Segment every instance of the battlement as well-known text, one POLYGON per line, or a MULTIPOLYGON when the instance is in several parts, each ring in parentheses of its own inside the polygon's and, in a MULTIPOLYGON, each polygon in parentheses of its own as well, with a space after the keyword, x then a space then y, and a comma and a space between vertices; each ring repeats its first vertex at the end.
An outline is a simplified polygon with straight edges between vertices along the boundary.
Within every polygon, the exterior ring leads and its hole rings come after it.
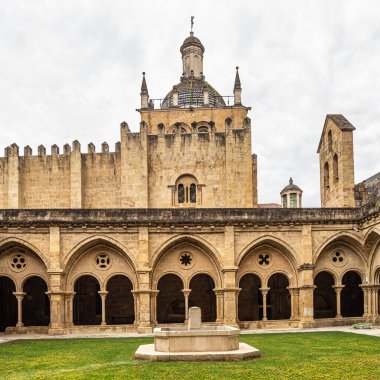
MULTIPOLYGON (((69 156, 73 153, 81 153, 81 145, 78 140, 73 141, 71 146, 68 144, 64 144, 61 155, 59 146, 55 144, 51 146, 50 155, 46 155, 46 149, 44 145, 39 145, 37 149, 37 155, 33 156, 33 152, 32 148, 28 145, 24 147, 24 152, 23 157, 55 157, 60 155, 63 156, 69 156)), ((21 157, 20 152, 19 146, 15 143, 12 144, 4 149, 4 157, 21 157)), ((101 154, 109 154, 111 153, 120 154, 120 147, 121 143, 116 141, 115 145, 114 152, 110 152, 109 145, 106 141, 101 144, 101 154)), ((96 149, 94 143, 89 143, 87 149, 87 154, 96 154, 96 149)))

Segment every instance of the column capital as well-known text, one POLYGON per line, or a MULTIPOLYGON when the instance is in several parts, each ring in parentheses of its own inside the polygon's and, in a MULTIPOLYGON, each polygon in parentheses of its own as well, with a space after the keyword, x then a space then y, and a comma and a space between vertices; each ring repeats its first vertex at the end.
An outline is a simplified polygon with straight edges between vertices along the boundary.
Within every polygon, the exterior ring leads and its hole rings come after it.
POLYGON ((190 292, 191 294, 191 289, 183 289, 182 292, 185 296, 189 296, 190 292))
POLYGON ((343 285, 334 285, 331 287, 335 289, 334 290, 338 293, 340 293, 345 286, 343 285))
POLYGON ((221 269, 222 273, 231 272, 235 272, 235 273, 237 272, 239 268, 236 266, 226 266, 228 267, 224 267, 221 269))
POLYGON ((295 295, 299 294, 299 288, 297 287, 287 287, 287 288, 289 291, 291 295, 295 295))
POLYGON ((22 292, 13 292, 13 294, 17 299, 18 301, 23 299, 23 297, 28 293, 22 292))
POLYGON ((235 287, 230 287, 221 289, 220 290, 226 293, 228 292, 232 292, 239 293, 241 290, 241 288, 235 287))
POLYGON ((104 297, 105 298, 108 294, 110 292, 106 291, 98 291, 98 294, 103 298, 104 297))
POLYGON ((270 289, 271 288, 259 288, 259 289, 264 297, 265 294, 265 297, 268 293, 270 289))

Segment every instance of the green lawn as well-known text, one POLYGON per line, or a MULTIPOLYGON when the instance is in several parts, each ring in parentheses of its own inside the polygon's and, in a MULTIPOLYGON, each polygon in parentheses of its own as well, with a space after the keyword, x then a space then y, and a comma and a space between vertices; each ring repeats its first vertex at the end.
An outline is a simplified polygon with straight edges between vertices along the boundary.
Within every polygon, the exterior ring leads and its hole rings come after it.
POLYGON ((178 380, 189 379, 310 379, 380 379, 380 338, 339 332, 325 332, 321 333, 301 333, 246 335, 241 336, 241 341, 248 343, 262 350, 262 359, 239 362, 183 363, 152 363, 133 360, 133 354, 139 345, 153 342, 148 338, 80 339, 33 340, 16 341, 0 345, 0 379, 115 379, 174 379, 178 380))

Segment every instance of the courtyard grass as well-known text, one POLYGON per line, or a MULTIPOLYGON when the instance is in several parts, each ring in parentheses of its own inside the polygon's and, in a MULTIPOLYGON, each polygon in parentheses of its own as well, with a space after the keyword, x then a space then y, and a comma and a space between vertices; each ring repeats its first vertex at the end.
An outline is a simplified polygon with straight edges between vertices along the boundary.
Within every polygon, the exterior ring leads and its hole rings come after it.
POLYGON ((248 335, 241 336, 241 340, 262 350, 262 359, 240 362, 176 363, 152 363, 133 360, 133 354, 139 345, 153 342, 151 338, 73 339, 20 340, 0 345, 0 379, 92 379, 179 379, 278 379, 380 379, 380 338, 339 332, 323 332, 321 333, 295 333, 248 335))

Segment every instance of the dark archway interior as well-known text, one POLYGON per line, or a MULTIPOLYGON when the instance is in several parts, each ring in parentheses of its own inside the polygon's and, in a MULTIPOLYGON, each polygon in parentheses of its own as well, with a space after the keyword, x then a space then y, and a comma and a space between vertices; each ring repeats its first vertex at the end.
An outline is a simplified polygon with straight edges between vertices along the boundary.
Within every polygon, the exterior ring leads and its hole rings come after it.
POLYGON ((215 285, 213 279, 209 275, 205 274, 198 274, 191 279, 190 283, 190 287, 191 291, 189 297, 189 307, 196 306, 201 308, 202 322, 214 322, 216 319, 216 296, 214 291, 215 285))
POLYGON ((16 298, 13 294, 16 290, 14 282, 8 277, 2 276, 0 279, 0 332, 5 331, 6 327, 16 326, 17 321, 17 302, 16 298))
POLYGON ((107 288, 108 294, 106 298, 106 323, 114 325, 119 324, 133 324, 135 319, 134 306, 134 300, 132 292, 133 288, 132 282, 125 276, 121 275, 117 275, 108 280, 107 288))
POLYGON ((102 309, 101 302, 101 298, 99 294, 100 288, 99 282, 92 276, 86 275, 79 278, 76 282, 74 288, 75 292, 73 310, 73 321, 75 325, 97 325, 101 323, 101 315, 102 309))
POLYGON ((341 293, 341 312, 343 317, 355 317, 362 316, 364 312, 364 298, 362 289, 358 286, 362 283, 360 275, 354 271, 349 271, 343 276, 342 283, 344 286, 341 293))
POLYGON ((330 273, 326 272, 321 272, 317 274, 314 280, 314 284, 316 287, 314 290, 314 318, 334 318, 336 315, 336 293, 333 287, 334 285, 334 278, 330 273))
POLYGON ((268 285, 270 289, 268 293, 267 300, 267 316, 268 320, 276 320, 289 319, 291 315, 291 309, 290 294, 287 288, 289 286, 289 282, 287 278, 284 274, 276 273, 269 278, 268 285))
POLYGON ((22 319, 25 326, 48 326, 50 322, 50 302, 48 297, 46 294, 47 290, 47 284, 41 277, 33 276, 26 281, 23 287, 23 292, 27 294, 23 297, 22 315, 22 319))
POLYGON ((159 292, 157 296, 157 323, 183 323, 185 320, 185 303, 184 294, 182 293, 183 287, 183 282, 179 277, 173 274, 167 274, 160 278, 157 288, 158 288, 159 292))
POLYGON ((256 275, 252 274, 246 274, 240 279, 239 286, 240 290, 238 298, 238 317, 240 321, 252 321, 261 320, 263 315, 262 302, 262 295, 260 290, 261 284, 260 278, 256 275))

